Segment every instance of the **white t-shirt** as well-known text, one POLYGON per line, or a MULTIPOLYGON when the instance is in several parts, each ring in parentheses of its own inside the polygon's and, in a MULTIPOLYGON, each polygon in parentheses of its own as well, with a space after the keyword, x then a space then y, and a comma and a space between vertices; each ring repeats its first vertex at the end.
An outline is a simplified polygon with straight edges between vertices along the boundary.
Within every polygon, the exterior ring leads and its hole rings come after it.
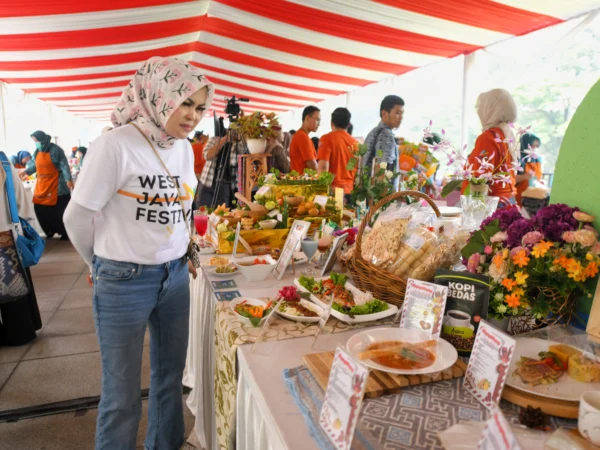
POLYGON ((160 264, 182 257, 186 253, 189 240, 189 234, 178 197, 177 183, 183 197, 189 225, 191 219, 191 207, 197 183, 194 171, 194 157, 192 147, 186 139, 179 140, 168 150, 156 149, 175 180, 171 179, 146 140, 134 126, 127 125, 101 135, 90 145, 72 199, 81 206, 97 212, 94 222, 94 255, 113 260, 141 264, 160 264))

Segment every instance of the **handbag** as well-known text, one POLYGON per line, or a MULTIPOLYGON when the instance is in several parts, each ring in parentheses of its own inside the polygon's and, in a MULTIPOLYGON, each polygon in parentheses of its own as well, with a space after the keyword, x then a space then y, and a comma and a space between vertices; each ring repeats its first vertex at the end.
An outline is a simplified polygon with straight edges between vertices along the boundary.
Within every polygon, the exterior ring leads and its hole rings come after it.
MULTIPOLYGON (((190 239, 186 255, 196 269, 201 267, 201 263, 200 256, 201 254, 199 245, 194 241, 190 223, 185 220, 190 239)), ((170 178, 174 180, 175 179, 150 141, 147 137, 133 122, 132 124, 146 140, 170 178)), ((181 206, 185 219, 187 215, 179 186, 177 183, 178 200, 181 206)))
POLYGON ((0 232, 0 305, 3 304, 13 302, 29 294, 30 292, 30 286, 28 278, 19 258, 12 232, 9 230, 0 232))
POLYGON ((11 165, 4 152, 0 152, 0 160, 6 173, 6 180, 5 185, 11 219, 13 224, 16 243, 16 248, 23 267, 30 267, 38 263, 44 251, 45 245, 45 241, 25 219, 19 217, 13 181, 11 165))

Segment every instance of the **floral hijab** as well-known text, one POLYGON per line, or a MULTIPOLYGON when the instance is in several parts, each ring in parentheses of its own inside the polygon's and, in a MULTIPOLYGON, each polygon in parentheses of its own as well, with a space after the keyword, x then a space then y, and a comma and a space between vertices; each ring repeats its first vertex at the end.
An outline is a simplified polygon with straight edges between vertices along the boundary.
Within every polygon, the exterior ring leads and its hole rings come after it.
POLYGON ((160 148, 167 149, 173 146, 178 139, 167 134, 165 128, 168 120, 174 111, 188 98, 203 87, 208 87, 208 92, 205 111, 209 110, 214 94, 214 85, 201 73, 199 69, 181 60, 173 58, 152 57, 138 70, 125 90, 111 115, 111 120, 115 128, 134 122, 150 140, 160 148))

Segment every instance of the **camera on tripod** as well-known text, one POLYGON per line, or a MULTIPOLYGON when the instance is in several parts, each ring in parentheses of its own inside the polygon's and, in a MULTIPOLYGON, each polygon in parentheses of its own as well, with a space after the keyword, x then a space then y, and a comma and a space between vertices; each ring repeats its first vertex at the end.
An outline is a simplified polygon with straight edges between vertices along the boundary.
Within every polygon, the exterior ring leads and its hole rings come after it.
POLYGON ((249 102, 249 98, 236 98, 234 95, 232 98, 226 99, 227 104, 225 109, 225 113, 229 116, 229 122, 235 121, 238 119, 241 112, 241 108, 238 102, 249 102))

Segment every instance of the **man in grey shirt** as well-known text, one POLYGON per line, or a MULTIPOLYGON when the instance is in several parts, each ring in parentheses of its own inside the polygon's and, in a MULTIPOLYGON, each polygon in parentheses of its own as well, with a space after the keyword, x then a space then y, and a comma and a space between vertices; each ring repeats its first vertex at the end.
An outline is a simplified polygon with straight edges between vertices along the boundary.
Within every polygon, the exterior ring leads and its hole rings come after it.
POLYGON ((400 97, 395 95, 388 95, 382 100, 380 108, 380 113, 381 121, 367 136, 365 141, 368 151, 363 157, 363 164, 366 166, 371 166, 378 152, 382 151, 382 158, 377 161, 387 163, 387 170, 398 171, 398 149, 393 130, 399 128, 403 118, 405 101, 400 97))

